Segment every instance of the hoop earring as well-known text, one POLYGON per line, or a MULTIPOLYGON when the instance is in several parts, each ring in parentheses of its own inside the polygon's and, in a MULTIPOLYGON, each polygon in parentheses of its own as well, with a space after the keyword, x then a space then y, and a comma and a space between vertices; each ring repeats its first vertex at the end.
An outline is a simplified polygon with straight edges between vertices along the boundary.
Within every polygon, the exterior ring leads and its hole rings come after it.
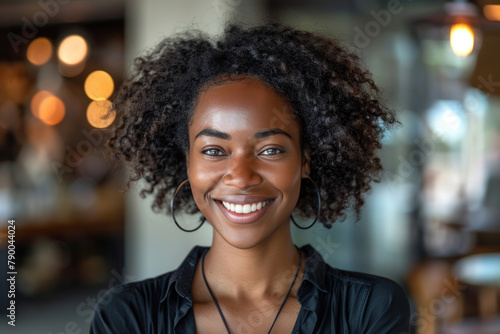
POLYGON ((316 216, 314 220, 309 226, 303 227, 297 224, 292 215, 290 215, 290 217, 294 225, 298 228, 304 230, 311 228, 317 221, 320 215, 321 203, 321 199, 319 190, 315 182, 308 176, 307 179, 309 179, 315 188, 317 197, 318 205, 317 212, 316 216))
POLYGON ((206 219, 204 218, 199 226, 193 229, 189 230, 185 229, 179 225, 180 224, 176 221, 174 211, 174 201, 175 197, 179 191, 182 186, 190 180, 188 179, 186 179, 180 184, 179 185, 176 189, 170 203, 171 213, 172 218, 174 221, 174 222, 178 228, 185 232, 193 232, 199 229, 204 223, 206 219))

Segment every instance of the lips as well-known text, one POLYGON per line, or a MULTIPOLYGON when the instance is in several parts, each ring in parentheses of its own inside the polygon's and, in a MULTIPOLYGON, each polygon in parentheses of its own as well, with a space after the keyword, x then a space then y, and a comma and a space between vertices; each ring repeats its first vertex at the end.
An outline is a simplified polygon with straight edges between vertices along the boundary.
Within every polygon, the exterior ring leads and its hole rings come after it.
POLYGON ((216 200, 216 202, 219 207, 228 220, 235 223, 240 224, 247 224, 255 222, 265 214, 273 200, 269 199, 266 200, 256 201, 247 200, 244 202, 237 200, 236 204, 234 200, 230 201, 229 199, 224 201, 220 200, 216 200))

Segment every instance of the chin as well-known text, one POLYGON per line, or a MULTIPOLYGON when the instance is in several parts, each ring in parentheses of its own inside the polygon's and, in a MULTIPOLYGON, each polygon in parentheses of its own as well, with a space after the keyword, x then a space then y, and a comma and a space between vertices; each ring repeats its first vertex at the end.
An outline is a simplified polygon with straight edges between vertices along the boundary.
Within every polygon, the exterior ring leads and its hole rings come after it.
MULTIPOLYGON (((245 231, 240 228, 236 228, 236 229, 229 227, 224 228, 221 232, 220 230, 214 231, 219 236, 214 236, 214 240, 221 239, 216 242, 224 242, 230 245, 235 248, 243 250, 250 249, 268 242, 272 242, 278 238, 280 234, 280 230, 284 230, 277 226, 274 230, 270 230, 266 229, 265 230, 259 229, 254 226, 245 231)), ((288 221, 286 226, 281 226, 289 229, 288 221)))

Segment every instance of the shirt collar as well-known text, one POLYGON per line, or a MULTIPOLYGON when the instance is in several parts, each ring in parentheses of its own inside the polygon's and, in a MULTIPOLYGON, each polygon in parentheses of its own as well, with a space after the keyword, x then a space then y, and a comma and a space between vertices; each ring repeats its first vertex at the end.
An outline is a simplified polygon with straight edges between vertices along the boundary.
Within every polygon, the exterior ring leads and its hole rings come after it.
MULTIPOLYGON (((319 298, 319 292, 328 293, 327 286, 325 279, 326 273, 326 264, 320 254, 311 246, 308 243, 300 248, 306 255, 307 259, 305 271, 302 282, 299 288, 297 295, 299 301, 301 305, 312 311, 316 311, 317 302, 319 298)), ((186 258, 172 275, 168 283, 169 287, 163 292, 162 302, 166 300, 168 296, 168 291, 171 284, 175 284, 175 290, 178 295, 186 299, 192 304, 191 291, 192 282, 197 263, 203 253, 208 250, 208 247, 194 246, 186 258)))
POLYGON ((327 293, 326 274, 326 264, 324 261, 322 256, 311 246, 308 244, 301 247, 300 249, 306 254, 307 258, 306 266, 303 281, 305 280, 309 281, 317 287, 320 291, 327 293))
POLYGON ((301 284, 297 293, 297 297, 301 305, 308 310, 315 312, 319 304, 320 297, 320 293, 328 293, 326 278, 326 264, 320 254, 311 246, 308 244, 299 248, 306 254, 307 258, 305 272, 301 284))
POLYGON ((208 247, 194 246, 188 255, 178 268, 172 275, 168 283, 168 288, 162 293, 164 294, 160 302, 167 300, 168 294, 169 289, 170 291, 170 285, 175 284, 175 290, 178 295, 188 300, 192 304, 191 292, 191 288, 194 275, 198 261, 203 253, 208 249, 208 247))

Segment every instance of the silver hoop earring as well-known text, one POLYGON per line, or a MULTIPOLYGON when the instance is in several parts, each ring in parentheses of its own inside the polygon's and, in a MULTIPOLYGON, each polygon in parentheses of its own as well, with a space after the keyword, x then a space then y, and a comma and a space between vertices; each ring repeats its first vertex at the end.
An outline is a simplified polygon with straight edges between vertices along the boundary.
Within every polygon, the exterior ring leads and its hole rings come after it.
POLYGON ((174 221, 174 222, 178 228, 185 232, 193 232, 199 229, 204 223, 206 219, 204 217, 200 225, 193 229, 189 230, 185 229, 179 225, 180 224, 176 221, 174 211, 174 201, 175 197, 179 191, 182 186, 190 180, 188 179, 187 179, 181 183, 176 189, 170 203, 171 213, 172 218, 174 221))
POLYGON ((297 224, 292 215, 290 215, 290 217, 293 223, 297 228, 305 230, 311 228, 317 221, 319 217, 321 208, 321 199, 319 190, 315 182, 308 176, 307 179, 309 179, 315 188, 316 193, 317 197, 318 205, 317 212, 316 216, 314 220, 309 226, 303 227, 297 224))

